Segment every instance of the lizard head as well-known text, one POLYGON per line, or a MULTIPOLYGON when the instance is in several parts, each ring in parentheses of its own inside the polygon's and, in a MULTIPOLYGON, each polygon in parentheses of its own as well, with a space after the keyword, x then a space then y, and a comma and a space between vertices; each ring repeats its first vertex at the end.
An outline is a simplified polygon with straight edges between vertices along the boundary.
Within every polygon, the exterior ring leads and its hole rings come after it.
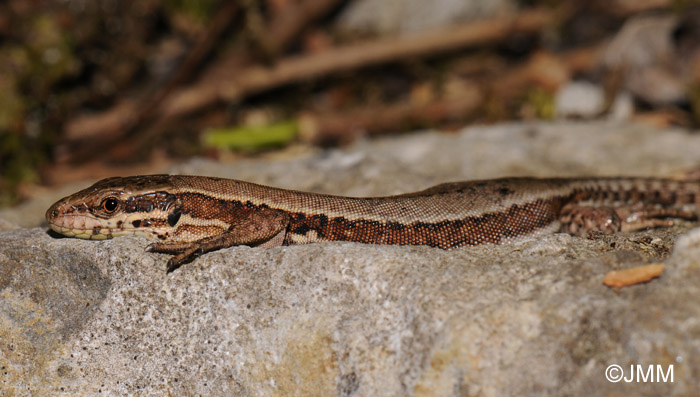
POLYGON ((153 236, 165 238, 180 218, 180 206, 176 197, 171 193, 172 187, 171 178, 167 175, 148 175, 150 176, 116 177, 104 179, 87 188, 56 202, 46 211, 46 218, 52 230, 66 236, 87 239, 104 239, 129 234, 153 236))

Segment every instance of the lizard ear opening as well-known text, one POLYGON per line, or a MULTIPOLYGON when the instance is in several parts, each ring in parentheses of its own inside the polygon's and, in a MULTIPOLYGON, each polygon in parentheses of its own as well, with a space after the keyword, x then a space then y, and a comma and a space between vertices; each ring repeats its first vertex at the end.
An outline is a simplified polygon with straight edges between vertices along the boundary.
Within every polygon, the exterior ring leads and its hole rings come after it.
POLYGON ((181 216, 181 208, 180 206, 176 206, 168 215, 167 220, 169 226, 174 227, 178 222, 181 216))

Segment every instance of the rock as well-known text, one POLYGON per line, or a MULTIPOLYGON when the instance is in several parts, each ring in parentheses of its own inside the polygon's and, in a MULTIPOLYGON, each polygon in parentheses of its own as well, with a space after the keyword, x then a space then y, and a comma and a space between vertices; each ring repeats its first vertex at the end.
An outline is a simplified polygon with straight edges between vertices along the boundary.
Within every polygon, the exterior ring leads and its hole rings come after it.
MULTIPOLYGON (((191 395, 544 395, 622 394, 693 395, 697 386, 696 368, 700 368, 700 230, 685 224, 673 228, 584 239, 559 233, 504 246, 485 246, 446 251, 424 247, 377 246, 348 243, 320 244, 268 249, 237 247, 209 253, 169 275, 164 272, 168 256, 143 252, 149 240, 135 236, 97 242, 57 237, 40 228, 0 230, 0 395, 92 395, 96 394, 191 395), (660 279, 616 291, 601 284, 606 272, 662 260, 667 267, 660 279), (619 364, 629 377, 629 365, 660 365, 665 372, 673 365, 674 383, 611 383, 604 378, 607 366, 619 364)), ((394 193, 422 188, 438 182, 518 173, 542 175, 556 167, 560 174, 609 173, 670 174, 697 165, 697 137, 678 130, 657 131, 633 125, 599 122, 510 125, 471 128, 454 135, 427 133, 359 143, 349 149, 317 153, 298 159, 273 162, 245 161, 234 167, 198 160, 176 167, 173 172, 214 174, 303 189, 360 195, 394 193), (543 159, 529 155, 535 152, 548 154, 543 159), (619 152, 622 141, 629 151, 619 152)))
POLYGON ((624 77, 621 82, 622 87, 636 97, 653 106, 663 106, 688 102, 688 93, 698 80, 698 64, 700 57, 700 47, 692 32, 698 30, 698 13, 693 13, 694 18, 680 18, 674 15, 648 15, 634 17, 627 21, 620 31, 605 49, 602 61, 603 72, 612 75, 623 73, 624 77))
POLYGON ((438 29, 465 21, 481 19, 495 16, 515 9, 513 2, 508 0, 437 0, 429 2, 418 0, 359 0, 349 4, 339 17, 338 26, 339 30, 345 34, 353 36, 371 34, 399 34, 414 33, 438 29))
POLYGON ((593 118, 600 114, 604 109, 604 93, 602 88, 596 85, 586 82, 570 82, 559 89, 555 98, 555 103, 557 116, 562 117, 570 117, 593 118))
POLYGON ((19 226, 11 222, 4 219, 0 218, 0 231, 16 229, 20 227, 19 226))
POLYGON ((611 105, 610 110, 608 117, 612 120, 618 121, 622 121, 631 119, 634 114, 634 101, 631 95, 627 92, 623 92, 616 95, 611 105))
MULTIPOLYGON (((449 252, 423 247, 386 247, 344 243, 261 249, 238 247, 211 253, 169 275, 165 273, 166 256, 144 252, 145 238, 128 237, 101 242, 51 238, 38 228, 2 232, 0 328, 4 394, 66 394, 289 395, 490 395, 618 393, 690 394, 696 385, 692 370, 700 365, 700 307, 695 303, 700 293, 700 228, 681 240, 681 247, 666 263, 666 272, 660 279, 616 292, 600 283, 606 271, 650 259, 643 249, 613 252, 606 240, 587 240, 559 234, 505 246, 468 248, 449 252), (605 380, 605 368, 612 364, 674 366, 674 383, 616 384, 605 380)), ((665 247, 666 241, 640 245, 647 249, 665 247)), ((638 246, 639 236, 619 240, 638 246)))

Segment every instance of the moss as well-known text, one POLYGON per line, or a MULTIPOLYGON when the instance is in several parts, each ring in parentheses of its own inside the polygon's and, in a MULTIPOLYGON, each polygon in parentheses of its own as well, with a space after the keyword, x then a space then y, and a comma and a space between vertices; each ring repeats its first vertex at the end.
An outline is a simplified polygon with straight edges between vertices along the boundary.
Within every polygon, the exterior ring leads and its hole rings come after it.
POLYGON ((523 107, 528 109, 532 116, 542 119, 554 119, 556 110, 555 107, 555 102, 553 94, 540 88, 533 88, 526 93, 524 101, 523 107))
POLYGON ((236 150, 254 152, 273 148, 284 147, 295 139, 298 133, 298 126, 296 122, 291 121, 260 126, 215 129, 205 132, 203 136, 204 147, 236 150))

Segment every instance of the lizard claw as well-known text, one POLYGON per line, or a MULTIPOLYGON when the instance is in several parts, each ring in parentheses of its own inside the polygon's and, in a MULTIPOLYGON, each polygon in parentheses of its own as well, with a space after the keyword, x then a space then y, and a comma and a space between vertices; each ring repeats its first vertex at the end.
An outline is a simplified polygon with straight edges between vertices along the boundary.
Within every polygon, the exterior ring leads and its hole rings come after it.
POLYGON ((182 261, 177 260, 177 257, 172 257, 167 263, 167 273, 171 273, 177 269, 183 264, 182 261))

